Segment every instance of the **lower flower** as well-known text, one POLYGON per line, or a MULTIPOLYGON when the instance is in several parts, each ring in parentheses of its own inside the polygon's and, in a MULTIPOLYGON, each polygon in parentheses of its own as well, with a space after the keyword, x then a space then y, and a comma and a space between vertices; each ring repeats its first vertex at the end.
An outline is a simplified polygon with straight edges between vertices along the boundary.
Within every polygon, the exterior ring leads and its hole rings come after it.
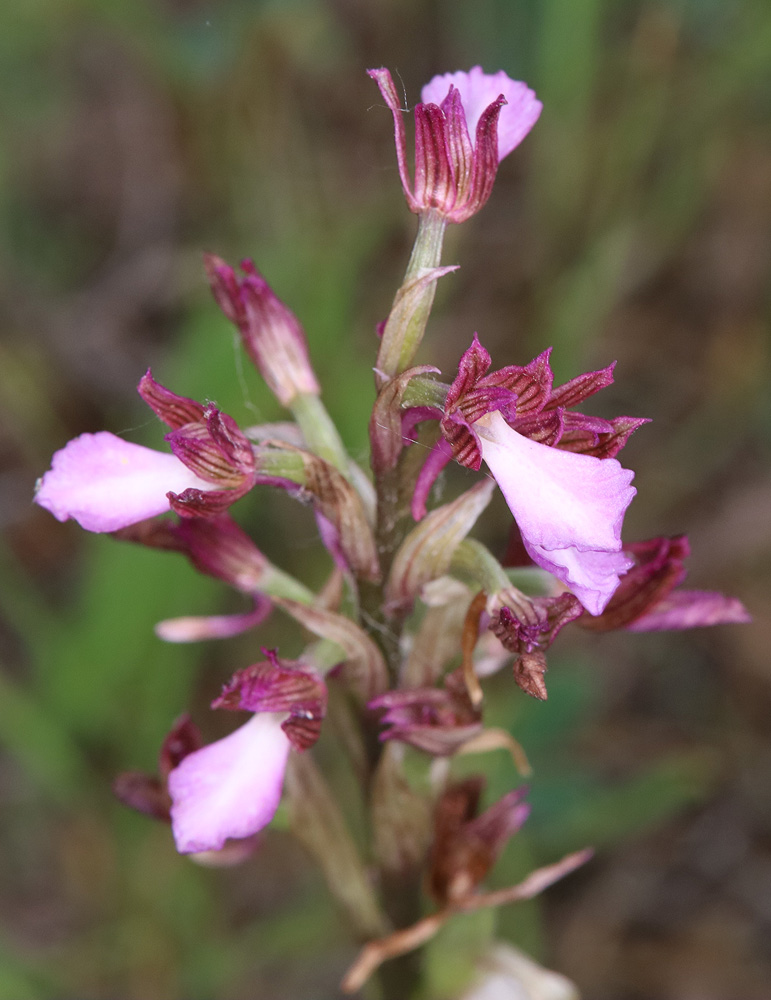
POLYGON ((327 703, 326 686, 319 675, 293 661, 280 660, 274 650, 263 650, 267 659, 237 672, 211 707, 255 712, 251 719, 228 736, 186 756, 168 776, 168 790, 172 803, 170 813, 175 842, 181 854, 220 850, 228 839, 246 839, 263 828, 272 820, 280 801, 290 748, 307 750, 318 738, 327 703))
POLYGON ((246 723, 228 736, 188 755, 169 775, 168 788, 172 801, 171 814, 172 828, 177 848, 182 854, 222 849, 226 840, 246 838, 265 827, 273 818, 281 798, 285 771, 291 743, 282 727, 288 713, 257 713, 246 723))

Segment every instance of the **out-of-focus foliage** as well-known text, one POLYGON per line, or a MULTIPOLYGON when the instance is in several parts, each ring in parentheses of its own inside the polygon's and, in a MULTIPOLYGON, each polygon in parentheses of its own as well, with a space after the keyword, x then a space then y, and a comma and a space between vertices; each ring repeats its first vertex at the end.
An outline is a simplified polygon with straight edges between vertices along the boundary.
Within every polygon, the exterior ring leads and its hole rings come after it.
MULTIPOLYGON (((540 901, 501 913, 498 930, 568 974, 592 997, 768 997, 771 801, 769 624, 771 521, 768 288, 771 241, 771 9, 765 0, 479 0, 475 3, 332 0, 24 0, 0 11, 0 458, 0 503, 6 539, 0 566, 0 1000, 58 998, 142 1000, 330 997, 350 952, 317 877, 283 833, 269 833, 256 859, 238 871, 206 871, 175 855, 168 832, 112 802, 109 781, 122 768, 151 767, 162 738, 177 713, 190 708, 211 737, 227 723, 205 712, 220 683, 270 643, 293 655, 299 637, 276 621, 255 636, 199 647, 167 647, 152 635, 157 619, 235 606, 233 598, 170 555, 129 548, 57 523, 29 503, 34 479, 69 436, 104 427, 158 445, 162 434, 133 393, 146 366, 180 394, 215 400, 244 424, 280 416, 206 292, 199 255, 206 248, 233 259, 249 254, 304 322, 327 403, 353 453, 364 458, 377 322, 386 312, 406 261, 415 223, 401 203, 388 114, 364 68, 386 64, 402 76, 410 104, 432 74, 479 63, 529 81, 545 103, 542 119, 523 147, 502 166, 492 200, 476 220, 451 232, 446 260, 463 266, 444 286, 422 355, 450 372, 476 329, 499 364, 523 363, 549 343, 561 378, 618 359, 617 383, 598 406, 654 419, 626 448, 640 494, 627 519, 629 538, 690 530, 694 550, 691 584, 737 592, 760 620, 754 627, 690 635, 586 638, 551 659, 549 704, 532 704, 503 676, 489 698, 494 723, 511 729, 531 756, 533 817, 494 873, 499 884, 589 842, 600 849, 595 865, 540 901)), ((313 585, 326 573, 309 515, 264 490, 238 513, 271 558, 313 585)), ((511 787, 511 762, 495 754, 461 760, 457 771, 486 769, 492 797, 511 787)), ((458 935, 449 932, 431 946, 437 991, 448 953, 458 954, 458 935)), ((488 543, 504 550, 508 515, 502 504, 488 543)))

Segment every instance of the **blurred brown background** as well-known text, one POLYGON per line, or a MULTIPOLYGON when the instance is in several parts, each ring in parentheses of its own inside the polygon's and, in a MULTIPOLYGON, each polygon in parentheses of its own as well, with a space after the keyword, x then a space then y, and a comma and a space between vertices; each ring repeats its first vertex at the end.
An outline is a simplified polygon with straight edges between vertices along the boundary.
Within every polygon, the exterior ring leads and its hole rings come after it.
MULTIPOLYGON (((278 417, 278 411, 242 358, 204 283, 200 252, 252 257, 305 324, 329 408, 354 454, 364 459, 375 335, 405 265, 415 225, 402 202, 388 113, 365 68, 386 65, 403 80, 410 106, 432 74, 478 64, 529 81, 544 102, 543 117, 525 143, 502 165, 492 198, 478 218, 452 230, 444 259, 463 266, 442 288, 423 353, 450 375, 476 329, 498 364, 524 363, 550 343, 560 379, 618 358, 617 383, 592 402, 591 412, 651 416, 624 452, 639 491, 624 527, 629 540, 688 530, 693 545, 688 585, 741 596, 756 622, 682 635, 621 635, 565 640, 551 659, 549 704, 527 704, 507 678, 497 678, 490 714, 523 742, 534 764, 532 821, 500 865, 499 882, 590 842, 598 859, 540 901, 500 914, 499 932, 574 979, 588 1000, 766 1000, 771 997, 771 573, 771 409, 768 323, 771 228, 771 8, 765 0, 503 0, 371 0, 33 0, 5 5, 0 18, 0 507, 5 538, 0 579, 0 1000, 168 1000, 331 997, 351 951, 315 873, 281 831, 268 834, 261 854, 243 870, 206 872, 175 856, 167 831, 114 805, 109 782, 120 769, 153 766, 160 740, 179 711, 189 707, 210 737, 224 730, 205 711, 219 684, 263 643, 295 643, 272 624, 257 637, 186 648, 164 646, 151 633, 157 619, 239 606, 235 598, 166 555, 138 550, 61 525, 30 503, 34 481, 69 436, 103 427, 160 447, 161 433, 134 393, 144 368, 182 394, 215 400, 244 424, 278 417)), ((326 572, 308 515, 264 490, 243 516, 269 556, 311 584, 326 572)), ((510 788, 511 770, 497 760, 488 765, 491 791, 510 788)), ((508 514, 500 503, 487 540, 504 549, 508 514)))

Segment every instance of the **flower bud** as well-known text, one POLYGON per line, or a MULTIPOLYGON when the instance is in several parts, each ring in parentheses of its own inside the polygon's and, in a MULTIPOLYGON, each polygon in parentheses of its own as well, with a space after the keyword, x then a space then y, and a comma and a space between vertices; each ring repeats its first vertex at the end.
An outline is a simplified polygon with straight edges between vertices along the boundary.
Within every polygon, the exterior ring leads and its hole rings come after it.
POLYGON ((276 397, 285 406, 289 406, 298 394, 319 394, 319 387, 310 363, 305 335, 297 318, 275 294, 250 260, 243 260, 240 266, 245 276, 240 278, 226 262, 212 254, 206 254, 204 261, 214 296, 227 318, 237 325, 246 351, 276 397))

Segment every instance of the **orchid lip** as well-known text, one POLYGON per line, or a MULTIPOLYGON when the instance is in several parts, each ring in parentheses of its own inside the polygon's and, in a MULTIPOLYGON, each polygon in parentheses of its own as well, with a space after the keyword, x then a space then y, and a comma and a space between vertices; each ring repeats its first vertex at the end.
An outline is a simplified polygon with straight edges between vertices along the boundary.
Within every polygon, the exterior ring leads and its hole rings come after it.
POLYGON ((47 509, 61 522, 73 518, 85 529, 94 532, 114 531, 169 510, 168 491, 181 492, 190 488, 206 491, 213 489, 211 484, 199 478, 174 456, 128 442, 106 431, 93 434, 83 434, 72 440, 53 456, 51 468, 39 481, 34 501, 47 509))
POLYGON ((228 736, 188 755, 169 775, 168 784, 172 800, 171 817, 174 836, 179 853, 195 853, 211 850, 220 850, 228 839, 243 839, 257 832, 270 822, 279 804, 290 746, 289 740, 281 728, 287 713, 263 713, 256 715, 228 736))
POLYGON ((560 450, 525 438, 508 425, 500 413, 493 411, 476 422, 484 460, 498 483, 521 531, 526 549, 535 562, 552 573, 572 591, 591 614, 600 614, 618 585, 622 574, 632 566, 632 560, 622 552, 620 532, 624 513, 636 492, 630 485, 633 474, 614 459, 602 459, 560 450))

